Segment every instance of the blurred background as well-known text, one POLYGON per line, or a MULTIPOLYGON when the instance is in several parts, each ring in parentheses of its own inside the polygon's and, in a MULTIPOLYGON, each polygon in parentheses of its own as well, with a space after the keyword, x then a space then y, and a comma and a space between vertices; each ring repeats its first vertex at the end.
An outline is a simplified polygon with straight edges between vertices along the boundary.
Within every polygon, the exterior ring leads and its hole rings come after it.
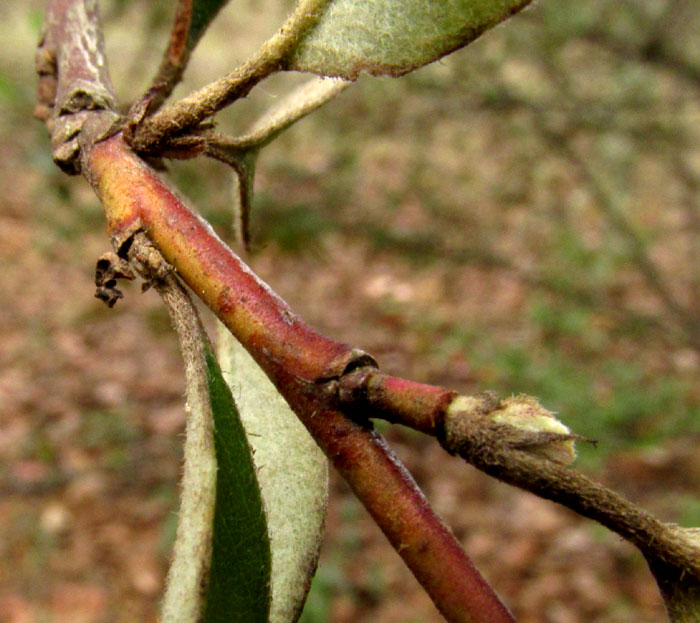
MULTIPOLYGON (((302 121, 264 151, 258 163, 251 264, 313 327, 373 353, 387 372, 472 393, 486 389, 535 395, 577 433, 598 440, 597 448, 582 447, 578 467, 670 521, 699 527, 700 505, 700 191, 700 5, 694 0, 583 0, 574 4, 543 0, 463 50, 399 80, 363 78, 322 110, 302 121)), ((43 14, 44 2, 5 0, 0 5, 0 531, 0 621, 10 623, 123 623, 155 621, 175 528, 183 426, 183 379, 176 343, 157 295, 127 285, 126 298, 110 311, 93 296, 94 261, 109 248, 100 207, 84 180, 66 177, 52 164, 45 128, 32 118, 34 91, 33 55, 43 14)), ((441 451, 432 440, 396 427, 380 427, 485 575, 522 622, 660 622, 666 619, 652 579, 637 552, 600 527, 553 505, 489 479, 441 451)), ((438 623, 441 617, 344 484, 334 475, 326 541, 303 623, 438 623)), ((148 86, 165 44, 174 2, 102 1, 112 75, 124 108, 148 86)), ((236 0, 224 11, 195 54, 178 97, 227 72, 253 52, 280 24, 290 4, 276 0, 236 0)), ((225 237, 231 229, 231 174, 221 164, 201 161, 172 164, 169 176, 225 237)), ((292 75, 272 78, 218 118, 224 131, 240 131, 306 76, 292 75)))

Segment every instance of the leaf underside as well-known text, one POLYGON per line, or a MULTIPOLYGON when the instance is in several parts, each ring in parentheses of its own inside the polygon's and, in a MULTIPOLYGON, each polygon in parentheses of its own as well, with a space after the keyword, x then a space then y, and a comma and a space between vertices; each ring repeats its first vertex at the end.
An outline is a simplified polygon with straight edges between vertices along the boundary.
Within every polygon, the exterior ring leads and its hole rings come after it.
POLYGON ((214 355, 205 348, 209 389, 214 422, 214 439, 218 470, 213 542, 208 592, 204 619, 205 623, 267 623, 270 603, 270 579, 271 555, 264 510, 251 451, 232 396, 214 355))
POLYGON ((272 554, 271 592, 272 596, 269 623, 291 623, 296 621, 302 609, 315 570, 322 539, 328 492, 328 470, 326 458, 287 403, 251 356, 225 328, 220 327, 218 352, 225 378, 231 388, 250 443, 254 450, 253 458, 258 468, 258 475, 265 507, 272 554))
POLYGON ((374 75, 400 76, 434 61, 451 52, 468 44, 485 31, 527 6, 532 0, 332 0, 316 26, 310 30, 294 51, 288 68, 354 80, 362 71, 374 75))

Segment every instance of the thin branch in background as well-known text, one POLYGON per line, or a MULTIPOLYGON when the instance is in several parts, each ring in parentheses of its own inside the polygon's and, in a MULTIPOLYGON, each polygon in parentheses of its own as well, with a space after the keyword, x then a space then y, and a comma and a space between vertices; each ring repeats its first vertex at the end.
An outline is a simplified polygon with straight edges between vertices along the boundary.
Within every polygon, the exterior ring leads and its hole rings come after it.
POLYGON ((206 8, 199 6, 199 11, 195 11, 196 0, 178 0, 168 45, 165 51, 158 71, 152 82, 152 88, 156 90, 156 95, 150 104, 149 109, 152 115, 158 110, 181 80, 190 58, 192 51, 220 10, 229 0, 222 0, 206 3, 206 8))
MULTIPOLYGON (((685 334, 687 339, 694 348, 700 349, 700 338, 697 319, 693 317, 692 311, 684 307, 668 287, 668 282, 648 255, 648 246, 634 226, 627 218, 614 193, 608 189, 601 176, 590 163, 588 159, 582 157, 572 145, 569 139, 571 133, 568 127, 562 130, 555 130, 549 125, 546 111, 534 110, 532 115, 535 128, 551 150, 558 154, 577 168, 587 188, 610 224, 625 239, 633 262, 651 290, 678 324, 685 334)), ((559 69, 555 60, 548 55, 542 55, 541 60, 543 67, 552 81, 559 89, 564 99, 573 102, 577 102, 575 91, 566 74, 559 69)))
POLYGON ((685 184, 685 209, 688 229, 692 232, 690 260, 690 287, 688 308, 695 321, 696 340, 700 345, 700 176, 695 172, 690 170, 687 162, 676 154, 673 159, 676 171, 685 184))
POLYGON ((689 310, 684 307, 669 290, 667 282, 647 253, 647 246, 635 228, 628 220, 613 194, 605 188, 605 184, 586 159, 582 158, 570 144, 565 134, 551 130, 541 115, 535 115, 535 126, 552 150, 557 152, 577 167, 589 191, 613 228, 626 240, 632 260, 649 287, 684 331, 694 348, 700 348, 700 336, 696 335, 696 321, 689 310))
MULTIPOLYGON (((675 323, 664 323, 662 318, 647 316, 637 316, 638 320, 667 332, 677 332, 680 338, 694 348, 700 350, 700 313, 695 295, 685 306, 669 288, 669 280, 660 271, 648 254, 648 245, 626 216, 618 201, 590 162, 576 151, 569 139, 576 129, 590 129, 591 105, 597 106, 599 118, 607 117, 612 128, 619 129, 611 110, 618 110, 618 105, 593 102, 579 96, 576 90, 569 82, 567 73, 556 64, 556 59, 547 53, 539 57, 540 64, 561 95, 550 102, 534 102, 513 93, 507 88, 503 88, 497 106, 516 107, 529 110, 535 122, 534 126, 549 148, 576 167, 607 220, 626 242, 635 266, 675 323), (554 130, 549 123, 550 115, 554 113, 565 113, 566 119, 565 128, 554 130)), ((635 139, 641 142, 640 149, 650 148, 648 128, 629 132, 635 139)), ((679 131, 671 140, 690 145, 686 134, 679 131)), ((528 282, 544 284, 537 275, 528 275, 528 282)), ((692 215, 688 222, 693 223, 699 210, 691 205, 692 215)), ((677 166, 675 170, 683 177, 686 187, 690 189, 687 177, 677 166)), ((570 291, 577 300, 586 301, 577 292, 570 291)), ((596 131, 604 130, 596 123, 591 127, 596 131)), ((624 312, 613 304, 612 309, 617 312, 624 312)), ((489 101, 485 105, 493 109, 493 104, 489 101)), ((635 313, 628 317, 634 321, 635 313)))

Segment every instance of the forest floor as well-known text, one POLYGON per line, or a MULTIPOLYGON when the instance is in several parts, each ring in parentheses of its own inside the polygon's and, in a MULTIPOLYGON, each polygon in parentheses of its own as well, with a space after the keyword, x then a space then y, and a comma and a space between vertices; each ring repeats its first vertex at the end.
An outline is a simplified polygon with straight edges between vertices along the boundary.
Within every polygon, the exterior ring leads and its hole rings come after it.
MULTIPOLYGON (((452 85, 466 71, 464 56, 422 71, 400 88, 387 81, 365 81, 285 137, 261 160, 254 217, 255 249, 249 263, 310 324, 330 336, 369 351, 389 373, 470 393, 494 388, 503 393, 533 392, 579 433, 598 439, 598 449, 583 448, 580 468, 666 520, 700 526, 700 424, 700 355, 691 332, 686 333, 623 248, 624 232, 612 239, 609 221, 596 210, 609 196, 582 186, 574 163, 536 157, 543 143, 529 134, 531 119, 521 110, 483 109, 452 85)), ((44 128, 32 118, 31 58, 41 2, 26 3, 26 20, 6 20, 16 1, 0 8, 0 188, 0 623, 148 623, 156 620, 175 529, 184 421, 182 368, 168 318, 155 293, 126 285, 126 298, 110 310, 93 296, 93 265, 108 246, 98 202, 83 180, 67 178, 52 165, 44 128)), ((380 427, 429 499, 521 623, 660 623, 666 619, 654 581, 636 550, 602 528, 559 507, 498 483, 444 453, 433 440, 399 427, 380 427)), ((302 620, 306 623, 437 623, 443 619, 344 483, 333 473, 327 531, 318 571, 302 620)), ((687 209, 684 186, 643 154, 632 163, 625 190, 632 198, 631 222, 649 231, 648 252, 674 296, 696 314, 698 229, 687 231, 700 196, 693 192, 687 209)), ((229 173, 212 164, 173 165, 172 178, 226 237, 230 221, 229 173)), ((686 107, 673 122, 699 120, 700 91, 670 74, 656 75, 669 101, 681 94, 686 107)), ((523 61, 503 68, 503 83, 533 84, 532 67, 523 61)), ((602 168, 619 168, 627 138, 602 144, 602 168)), ((245 121, 286 85, 274 82, 241 113, 245 121)), ((509 44, 495 42, 474 49, 489 62, 509 44)), ((700 170, 700 140, 688 134, 690 144, 700 170)), ((588 135, 575 135, 574 145, 589 153, 588 135)), ((112 19, 138 20, 113 8, 112 19)), ((127 58, 116 73, 135 70, 127 58)), ((664 153, 685 158, 685 146, 664 153)))

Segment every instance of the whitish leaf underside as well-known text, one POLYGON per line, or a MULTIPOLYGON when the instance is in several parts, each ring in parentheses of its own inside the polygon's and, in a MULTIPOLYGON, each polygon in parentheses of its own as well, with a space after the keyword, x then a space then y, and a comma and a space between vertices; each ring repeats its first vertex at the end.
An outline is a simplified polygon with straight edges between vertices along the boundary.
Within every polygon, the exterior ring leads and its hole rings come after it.
POLYGON ((327 503, 328 479, 327 460, 289 406, 254 360, 226 329, 219 330, 219 356, 226 380, 231 388, 251 445, 254 450, 253 457, 258 469, 257 476, 261 487, 270 538, 272 559, 270 623, 291 623, 298 618, 311 582, 318 558, 327 503))
POLYGON ((332 0, 316 26, 310 30, 295 50, 290 62, 290 69, 311 72, 326 76, 336 76, 354 80, 362 71, 374 75, 400 76, 431 62, 471 42, 485 31, 528 5, 530 0, 332 0))

